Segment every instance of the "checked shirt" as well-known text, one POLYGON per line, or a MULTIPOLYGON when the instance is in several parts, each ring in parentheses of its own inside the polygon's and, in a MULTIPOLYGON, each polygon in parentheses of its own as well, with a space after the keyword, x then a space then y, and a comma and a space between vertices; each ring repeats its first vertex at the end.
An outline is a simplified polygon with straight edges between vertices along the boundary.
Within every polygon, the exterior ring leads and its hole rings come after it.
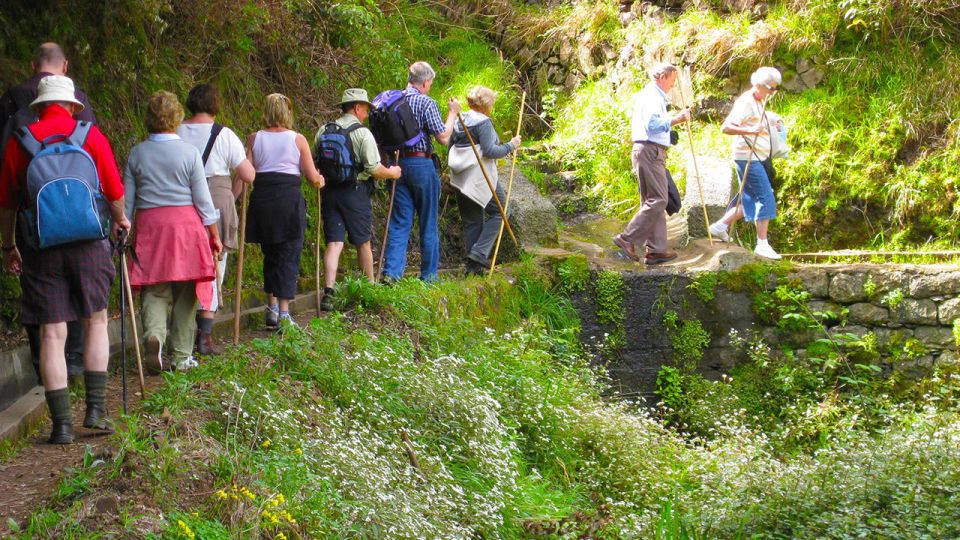
POLYGON ((414 145, 406 150, 413 152, 423 152, 428 154, 432 153, 432 142, 429 136, 444 133, 445 126, 440 114, 437 102, 428 96, 422 94, 415 88, 408 86, 404 92, 411 109, 418 121, 421 130, 425 135, 414 145))

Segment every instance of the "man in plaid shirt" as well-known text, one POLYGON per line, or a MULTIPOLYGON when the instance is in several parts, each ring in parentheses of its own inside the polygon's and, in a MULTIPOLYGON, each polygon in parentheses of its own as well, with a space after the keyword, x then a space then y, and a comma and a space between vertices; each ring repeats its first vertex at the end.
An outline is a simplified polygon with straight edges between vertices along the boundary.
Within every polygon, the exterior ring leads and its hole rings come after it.
POLYGON ((401 177, 397 182, 387 244, 385 248, 384 281, 396 281, 402 277, 406 264, 406 251, 415 213, 418 217, 421 252, 421 279, 428 281, 436 280, 439 260, 438 208, 441 187, 439 176, 431 158, 433 151, 431 135, 444 145, 448 144, 461 106, 454 98, 449 98, 446 122, 442 122, 437 102, 427 95, 436 76, 432 67, 426 62, 418 61, 411 65, 408 72, 408 86, 405 91, 406 98, 419 124, 421 136, 414 144, 401 150, 401 177))

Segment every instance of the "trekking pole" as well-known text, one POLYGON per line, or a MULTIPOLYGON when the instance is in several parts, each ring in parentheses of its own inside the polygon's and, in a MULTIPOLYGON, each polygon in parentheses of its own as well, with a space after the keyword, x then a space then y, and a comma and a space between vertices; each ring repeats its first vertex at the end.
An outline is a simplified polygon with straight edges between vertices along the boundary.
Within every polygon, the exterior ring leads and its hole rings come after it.
POLYGON ((482 159, 478 151, 470 133, 460 113, 457 116, 467 136, 469 142, 485 180, 500 213, 506 228, 518 249, 521 247, 515 236, 509 223, 503 207, 498 198, 494 187, 489 177, 483 164, 482 159))
POLYGON ((222 283, 223 277, 219 262, 221 260, 216 256, 214 256, 213 259, 215 271, 215 286, 217 293, 218 309, 222 309, 223 303, 222 283))
POLYGON ((233 345, 239 344, 240 330, 240 319, 242 292, 243 269, 245 245, 245 232, 248 203, 248 191, 247 183, 244 181, 241 197, 242 197, 240 219, 238 238, 238 255, 235 290, 234 321, 234 326, 233 345))
MULTIPOLYGON (((386 247, 386 243, 388 239, 389 225, 392 215, 393 204, 395 199, 396 185, 397 180, 392 180, 391 185, 391 191, 383 238, 376 277, 376 281, 379 282, 382 277, 384 260, 386 247)), ((394 156, 394 163, 399 164, 399 151, 395 151, 394 156)))
POLYGON ((316 219, 317 227, 317 235, 315 241, 315 283, 316 289, 315 293, 317 318, 321 316, 321 260, 320 237, 319 233, 321 220, 321 191, 317 188, 317 215, 316 219))
MULTIPOLYGON (((701 178, 694 148, 693 133, 690 119, 685 123, 687 128, 689 142, 689 146, 699 193, 701 204, 702 206, 706 232, 711 246, 714 244, 711 232, 709 231, 710 224, 703 191, 701 178)), ((688 109, 692 109, 692 101, 686 101, 686 95, 681 84, 679 90, 681 101, 683 101, 688 109)), ((690 83, 691 89, 691 100, 693 96, 692 80, 690 83)), ((689 78, 689 73, 686 77, 689 78)))
MULTIPOLYGON (((509 210, 512 185, 516 166, 516 159, 520 149, 516 149, 513 154, 509 179, 505 200, 505 211, 509 210)), ((491 263, 488 276, 492 276, 495 267, 503 232, 505 227, 504 222, 501 222, 493 254, 491 259, 491 263)), ((524 90, 522 94, 521 102, 519 112, 518 124, 516 133, 519 137, 522 128, 523 112, 525 103, 526 91, 524 90)))
POLYGON ((138 332, 136 322, 136 315, 126 256, 126 246, 124 242, 124 248, 121 252, 121 256, 122 280, 127 303, 130 313, 131 328, 133 336, 137 365, 141 394, 141 400, 146 399, 145 382, 143 373, 142 360, 138 332))

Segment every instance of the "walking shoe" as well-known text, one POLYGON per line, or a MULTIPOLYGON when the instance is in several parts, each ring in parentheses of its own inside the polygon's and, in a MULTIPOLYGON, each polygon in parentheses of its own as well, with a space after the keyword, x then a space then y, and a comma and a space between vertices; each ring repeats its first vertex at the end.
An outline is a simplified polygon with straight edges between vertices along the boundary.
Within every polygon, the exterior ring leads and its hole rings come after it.
POLYGON ((265 311, 265 326, 267 330, 277 330, 279 323, 279 312, 272 310, 269 305, 265 311))
POLYGON ((769 259, 774 260, 779 260, 782 258, 768 243, 760 244, 758 243, 754 251, 755 255, 769 259))
POLYGON ((712 237, 721 241, 726 242, 732 241, 728 232, 728 228, 721 222, 715 222, 709 226, 709 231, 712 237))
POLYGON ((212 334, 208 332, 198 332, 196 340, 196 352, 200 355, 215 355, 220 354, 220 351, 214 347, 212 339, 212 334))
POLYGON ((322 297, 320 303, 320 307, 321 311, 334 311, 334 294, 331 292, 325 292, 322 297))
POLYGON ((161 373, 166 367, 163 362, 162 355, 162 343, 157 336, 149 336, 146 341, 144 353, 144 361, 145 367, 150 374, 157 375, 161 373))
POLYGON ((186 371, 193 368, 198 366, 198 363, 192 355, 177 362, 176 365, 176 371, 186 371))
POLYGON ((465 265, 465 276, 483 276, 486 274, 487 268, 482 264, 472 259, 468 258, 465 265))
POLYGON ((651 252, 646 254, 644 263, 647 265, 655 265, 664 263, 673 260, 679 255, 675 252, 669 252, 657 253, 651 252))
POLYGON ((107 419, 107 415, 104 404, 87 404, 86 411, 83 423, 83 427, 89 429, 95 429, 105 431, 113 431, 113 424, 107 419))
POLYGON ((48 444, 71 444, 74 439, 73 437, 72 426, 70 422, 60 422, 54 421, 52 428, 51 434, 48 440, 48 444))
POLYGON ((612 242, 620 249, 621 253, 629 259, 635 262, 639 262, 640 258, 632 244, 622 238, 620 234, 612 237, 612 242))

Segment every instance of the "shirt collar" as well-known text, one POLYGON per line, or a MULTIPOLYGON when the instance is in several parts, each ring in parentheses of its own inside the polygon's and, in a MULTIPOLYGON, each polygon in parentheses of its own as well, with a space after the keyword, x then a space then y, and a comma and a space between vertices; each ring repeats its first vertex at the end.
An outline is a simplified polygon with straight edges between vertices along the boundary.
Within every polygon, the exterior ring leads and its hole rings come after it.
POLYGON ((409 84, 408 85, 406 89, 407 93, 411 92, 411 91, 416 93, 422 95, 422 91, 421 93, 420 90, 413 86, 409 84))
POLYGON ((148 140, 153 141, 162 142, 174 140, 181 140, 180 136, 174 133, 153 133, 148 135, 148 140))
POLYGON ((40 119, 45 120, 55 117, 61 117, 73 119, 72 115, 62 106, 58 104, 46 105, 40 115, 40 119))
POLYGON ((354 114, 350 113, 343 113, 341 119, 346 121, 350 121, 351 125, 353 123, 361 123, 357 117, 354 114))

